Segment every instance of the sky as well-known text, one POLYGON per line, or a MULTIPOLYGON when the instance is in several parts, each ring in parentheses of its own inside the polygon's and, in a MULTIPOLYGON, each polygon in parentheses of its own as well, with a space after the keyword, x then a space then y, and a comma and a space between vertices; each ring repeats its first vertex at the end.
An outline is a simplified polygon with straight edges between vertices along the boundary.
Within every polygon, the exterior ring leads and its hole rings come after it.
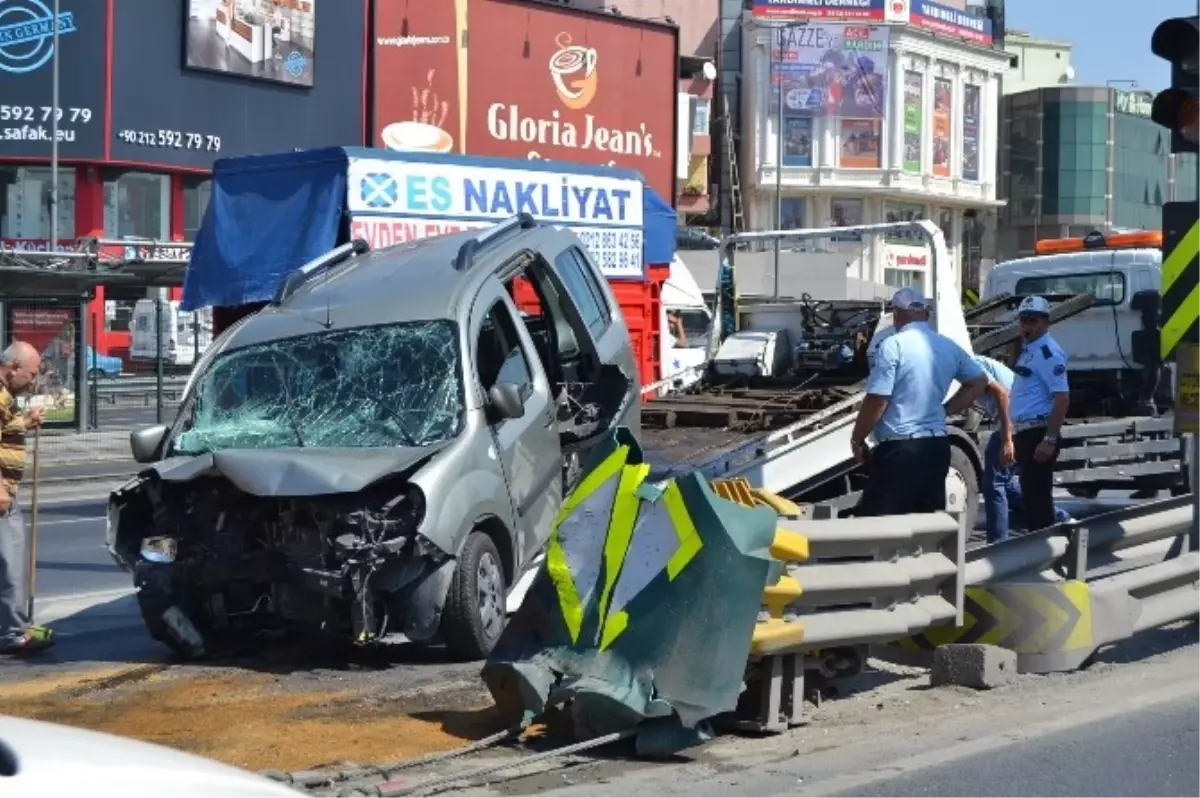
MULTIPOLYGON (((1027 31, 1034 37, 1070 41, 1073 45, 1071 61, 1076 73, 1076 84, 1104 86, 1107 80, 1136 80, 1139 88, 1156 92, 1166 87, 1170 76, 1168 63, 1150 53, 1150 40, 1155 27, 1167 17, 1197 15, 1197 0, 1005 0, 1005 27, 1027 31)), ((1128 84, 1120 84, 1116 88, 1128 88, 1128 84)))

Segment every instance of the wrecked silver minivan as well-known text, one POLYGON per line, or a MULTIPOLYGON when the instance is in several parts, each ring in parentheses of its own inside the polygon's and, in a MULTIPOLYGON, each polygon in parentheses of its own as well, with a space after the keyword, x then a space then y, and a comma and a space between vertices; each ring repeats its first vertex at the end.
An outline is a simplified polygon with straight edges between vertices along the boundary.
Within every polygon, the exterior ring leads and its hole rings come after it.
POLYGON ((485 657, 503 629, 507 591, 543 547, 582 452, 618 424, 637 428, 638 375, 627 330, 607 284, 575 234, 522 216, 488 229, 371 251, 360 240, 339 248, 290 275, 271 304, 228 329, 198 363, 174 425, 140 429, 130 436, 134 458, 150 467, 111 495, 107 545, 116 561, 133 574, 142 615, 152 636, 183 654, 199 656, 223 640, 276 629, 319 632, 362 643, 401 635, 418 642, 439 638, 464 659, 485 657), (526 293, 518 309, 518 282, 526 293))

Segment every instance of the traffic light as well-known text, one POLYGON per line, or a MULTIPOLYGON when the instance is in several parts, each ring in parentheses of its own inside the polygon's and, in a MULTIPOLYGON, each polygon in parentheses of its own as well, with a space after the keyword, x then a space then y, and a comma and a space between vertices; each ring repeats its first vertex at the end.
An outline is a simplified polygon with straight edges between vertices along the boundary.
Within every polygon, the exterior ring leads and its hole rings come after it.
POLYGON ((1155 123, 1172 130, 1171 153, 1197 153, 1200 139, 1200 123, 1198 119, 1198 90, 1200 86, 1200 43, 1200 16, 1169 18, 1157 26, 1152 37, 1151 48, 1153 53, 1171 63, 1171 87, 1158 94, 1153 101, 1151 115, 1155 123))

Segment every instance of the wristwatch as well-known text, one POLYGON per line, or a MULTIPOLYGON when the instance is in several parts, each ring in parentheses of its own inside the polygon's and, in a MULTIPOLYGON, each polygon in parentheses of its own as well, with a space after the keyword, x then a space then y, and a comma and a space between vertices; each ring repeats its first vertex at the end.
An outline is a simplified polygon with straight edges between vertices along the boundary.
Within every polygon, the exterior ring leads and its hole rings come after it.
POLYGON ((1051 445, 1056 445, 1058 441, 1058 436, 1044 436, 1043 442, 1047 443, 1051 445))

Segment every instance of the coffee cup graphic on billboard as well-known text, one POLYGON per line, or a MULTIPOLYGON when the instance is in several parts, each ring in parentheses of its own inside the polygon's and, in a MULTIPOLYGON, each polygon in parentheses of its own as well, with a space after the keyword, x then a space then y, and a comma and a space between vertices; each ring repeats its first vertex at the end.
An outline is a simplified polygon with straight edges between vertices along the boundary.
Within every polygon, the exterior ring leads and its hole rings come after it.
POLYGON ((549 70, 560 99, 567 108, 574 110, 580 110, 587 107, 596 95, 598 79, 597 67, 598 53, 595 48, 582 45, 573 45, 571 35, 564 32, 556 36, 555 43, 558 48, 551 56, 549 63, 549 70))
POLYGON ((380 135, 385 148, 395 151, 414 152, 448 153, 453 149, 454 140, 452 135, 442 128, 449 113, 449 102, 440 98, 433 87, 435 70, 428 70, 425 88, 412 87, 412 119, 394 122, 385 126, 380 135))

